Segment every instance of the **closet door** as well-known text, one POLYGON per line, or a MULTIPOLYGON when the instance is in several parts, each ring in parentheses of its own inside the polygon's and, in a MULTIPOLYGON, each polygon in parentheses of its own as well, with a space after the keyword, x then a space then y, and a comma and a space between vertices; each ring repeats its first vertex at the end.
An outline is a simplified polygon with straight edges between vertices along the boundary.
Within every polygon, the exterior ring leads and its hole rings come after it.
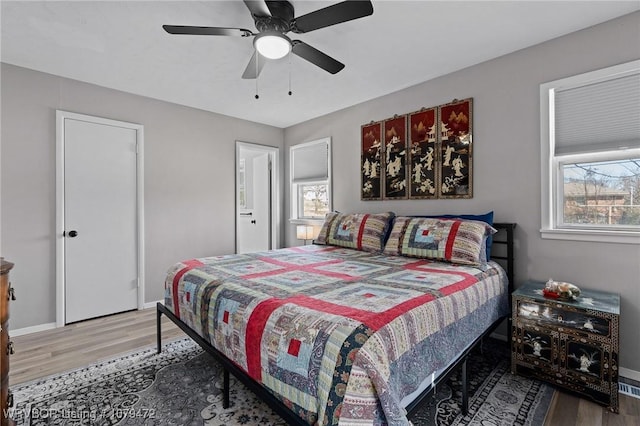
POLYGON ((138 233, 137 210, 137 131, 133 128, 120 126, 119 122, 102 121, 94 122, 66 117, 64 124, 64 279, 65 324, 99 316, 135 309, 138 304, 138 233))

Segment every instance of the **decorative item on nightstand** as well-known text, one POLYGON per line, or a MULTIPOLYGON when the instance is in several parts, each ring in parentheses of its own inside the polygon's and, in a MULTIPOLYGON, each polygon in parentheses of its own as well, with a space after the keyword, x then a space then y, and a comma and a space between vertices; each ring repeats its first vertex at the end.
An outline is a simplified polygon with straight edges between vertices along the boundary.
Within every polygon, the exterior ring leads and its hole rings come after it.
POLYGON ((308 240, 313 240, 315 236, 314 235, 314 227, 310 225, 297 225, 296 228, 296 238, 300 240, 304 240, 304 245, 306 245, 308 240))
POLYGON ((553 299, 565 300, 569 301, 574 300, 580 295, 580 289, 573 284, 565 282, 560 282, 549 279, 546 283, 544 289, 542 290, 543 296, 553 299))
POLYGON ((591 290, 583 290, 578 293, 580 297, 574 296, 569 287, 565 289, 571 297, 550 299, 544 282, 529 281, 512 293, 512 350, 511 371, 515 373, 540 379, 581 395, 607 407, 611 411, 617 413, 619 409, 618 396, 618 377, 620 298, 617 294, 591 290))

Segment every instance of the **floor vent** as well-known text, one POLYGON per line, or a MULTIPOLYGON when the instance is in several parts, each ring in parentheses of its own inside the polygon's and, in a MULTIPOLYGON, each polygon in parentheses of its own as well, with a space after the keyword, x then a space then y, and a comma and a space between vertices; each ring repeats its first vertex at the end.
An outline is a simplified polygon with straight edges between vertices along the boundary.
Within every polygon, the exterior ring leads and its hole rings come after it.
POLYGON ((619 391, 620 393, 628 395, 632 397, 640 399, 640 387, 638 387, 624 383, 619 382, 619 391))

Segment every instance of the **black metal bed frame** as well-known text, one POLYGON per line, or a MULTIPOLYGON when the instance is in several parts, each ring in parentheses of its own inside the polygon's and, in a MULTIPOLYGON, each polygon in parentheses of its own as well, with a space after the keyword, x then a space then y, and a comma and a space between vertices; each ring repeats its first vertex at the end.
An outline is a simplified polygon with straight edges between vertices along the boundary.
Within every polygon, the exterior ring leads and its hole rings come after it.
MULTIPOLYGON (((248 376, 246 372, 216 349, 196 332, 178 318, 162 303, 157 302, 157 353, 161 352, 162 347, 161 334, 161 316, 164 314, 200 346, 223 366, 223 408, 229 408, 229 374, 231 373, 241 382, 277 413, 290 425, 309 425, 304 420, 293 412, 280 400, 266 388, 248 376)), ((467 358, 471 351, 489 335, 506 319, 510 320, 510 315, 500 318, 487 329, 442 372, 415 400, 406 407, 408 419, 412 417, 431 396, 435 395, 435 391, 438 386, 459 368, 461 369, 462 392, 462 411, 466 416, 468 409, 467 358)), ((494 223, 493 226, 500 232, 494 235, 492 251, 500 251, 500 253, 492 253, 491 259, 500 262, 505 262, 505 268, 509 282, 509 310, 511 306, 511 295, 514 283, 514 235, 515 223, 494 223), (506 250, 496 250, 496 244, 506 246, 506 250)))

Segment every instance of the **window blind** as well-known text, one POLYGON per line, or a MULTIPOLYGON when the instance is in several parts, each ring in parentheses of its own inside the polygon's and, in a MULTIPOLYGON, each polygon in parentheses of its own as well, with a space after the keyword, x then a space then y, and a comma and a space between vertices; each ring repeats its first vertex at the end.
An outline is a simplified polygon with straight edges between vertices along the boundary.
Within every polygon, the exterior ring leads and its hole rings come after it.
POLYGON ((594 152, 640 147, 640 72, 604 81, 565 89, 557 89, 555 93, 555 155, 574 153, 594 152))
POLYGON ((326 181, 329 177, 329 147, 326 141, 303 144, 292 147, 291 152, 292 160, 292 183, 300 183, 318 181, 326 181))

